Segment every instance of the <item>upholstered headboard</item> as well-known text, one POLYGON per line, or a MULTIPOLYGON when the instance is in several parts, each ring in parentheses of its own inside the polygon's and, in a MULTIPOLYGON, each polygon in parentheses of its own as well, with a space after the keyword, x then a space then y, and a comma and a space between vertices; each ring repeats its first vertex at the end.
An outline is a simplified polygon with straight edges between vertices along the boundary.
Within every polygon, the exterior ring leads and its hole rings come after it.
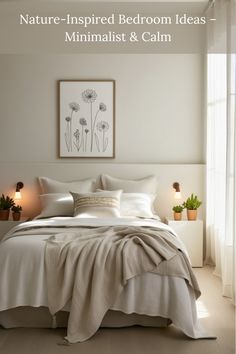
POLYGON ((157 211, 161 218, 172 215, 172 206, 182 202, 174 199, 174 195, 172 186, 173 182, 179 182, 183 199, 187 198, 192 193, 196 193, 203 202, 203 206, 199 210, 199 217, 205 218, 205 165, 201 164, 132 164, 90 163, 73 163, 59 162, 57 163, 1 163, 0 184, 0 193, 14 195, 14 189, 17 182, 20 181, 24 182, 25 187, 22 191, 23 198, 21 204, 23 207, 23 214, 32 217, 38 214, 40 210, 40 205, 38 196, 40 192, 37 177, 42 176, 53 178, 60 181, 68 181, 77 180, 89 177, 97 177, 103 173, 109 174, 115 177, 131 179, 141 178, 150 175, 156 175, 158 179, 157 202, 157 211))

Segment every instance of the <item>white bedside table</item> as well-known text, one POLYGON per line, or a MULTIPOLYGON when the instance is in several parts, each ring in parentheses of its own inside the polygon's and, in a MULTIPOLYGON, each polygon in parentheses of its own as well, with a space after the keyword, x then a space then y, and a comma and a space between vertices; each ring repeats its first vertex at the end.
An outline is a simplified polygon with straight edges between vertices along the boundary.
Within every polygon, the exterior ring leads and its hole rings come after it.
POLYGON ((0 224, 0 241, 6 233, 11 229, 21 223, 28 221, 31 218, 27 217, 20 217, 22 218, 18 221, 14 221, 11 219, 2 221, 1 219, 0 224))
POLYGON ((186 220, 176 221, 170 218, 166 218, 166 222, 178 235, 185 245, 189 255, 191 261, 192 267, 202 267, 203 265, 203 220, 190 221, 186 220))

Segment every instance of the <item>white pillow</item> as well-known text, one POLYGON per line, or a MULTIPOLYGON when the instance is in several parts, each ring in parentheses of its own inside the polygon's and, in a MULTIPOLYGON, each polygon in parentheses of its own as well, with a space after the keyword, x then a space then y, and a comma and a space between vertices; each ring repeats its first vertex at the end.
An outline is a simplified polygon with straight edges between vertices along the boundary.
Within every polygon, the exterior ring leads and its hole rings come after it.
MULTIPOLYGON (((155 199, 155 195, 153 194, 139 193, 123 193, 121 194, 120 205, 120 213, 121 217, 124 216, 144 217, 148 218, 152 218, 154 217, 153 213, 154 207, 153 209, 153 204, 155 199)), ((97 193, 98 192, 103 190, 97 189, 97 193)))
POLYGON ((49 193, 51 194, 46 194, 40 195, 40 199, 42 208, 41 214, 37 216, 37 220, 39 218, 44 218, 56 216, 73 216, 74 210, 74 203, 72 195, 69 193, 49 193))
POLYGON ((69 193, 71 189, 75 192, 80 193, 92 192, 95 190, 95 186, 96 182, 95 179, 88 179, 76 181, 68 182, 61 182, 50 178, 44 177, 38 177, 39 181, 42 191, 43 194, 54 193, 69 193))
POLYGON ((120 196, 122 191, 120 190, 118 191, 106 191, 91 193, 84 193, 80 194, 72 192, 71 193, 73 197, 74 201, 74 216, 80 218, 92 217, 105 218, 116 217, 120 217, 120 196))
POLYGON ((156 196, 152 194, 140 193, 122 193, 121 197, 120 208, 120 212, 121 216, 127 216, 142 217, 151 218, 153 217, 153 213, 152 208, 155 197, 156 196))
POLYGON ((134 180, 119 179, 106 175, 102 175, 101 178, 103 190, 117 190, 122 189, 124 193, 139 193, 156 194, 157 188, 157 180, 156 176, 150 176, 142 179, 134 180))

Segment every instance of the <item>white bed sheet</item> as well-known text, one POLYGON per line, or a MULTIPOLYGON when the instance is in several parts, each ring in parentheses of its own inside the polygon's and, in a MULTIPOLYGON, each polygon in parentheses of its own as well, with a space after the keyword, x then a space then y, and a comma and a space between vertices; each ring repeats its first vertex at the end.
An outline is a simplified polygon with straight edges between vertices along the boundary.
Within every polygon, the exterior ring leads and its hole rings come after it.
MULTIPOLYGON (((44 230, 43 227, 38 234, 38 230, 32 231, 33 235, 23 235, 11 237, 11 232, 7 234, 5 238, 0 244, 0 311, 22 306, 30 306, 35 307, 48 306, 44 260, 45 244, 47 239, 51 236, 48 231, 43 234, 44 230)), ((187 335, 193 338, 201 338, 210 336, 199 325, 197 317, 194 291, 189 287, 183 278, 163 276, 152 273, 145 273, 130 280, 117 300, 110 309, 114 310, 121 311, 127 314, 134 313, 168 318, 187 335)), ((94 226, 109 225, 122 225, 127 224, 153 226, 169 229, 167 225, 163 224, 156 220, 123 219, 99 219, 79 220, 80 225, 90 225, 94 226)), ((70 218, 52 218, 45 220, 40 220, 28 222, 26 226, 62 225, 66 222, 73 226, 78 225, 78 219, 70 218)), ((21 224, 16 229, 20 231, 24 229, 25 225, 21 224)), ((69 311, 69 303, 65 309, 69 311)), ((1 312, 0 314, 0 325, 1 323, 1 312)))

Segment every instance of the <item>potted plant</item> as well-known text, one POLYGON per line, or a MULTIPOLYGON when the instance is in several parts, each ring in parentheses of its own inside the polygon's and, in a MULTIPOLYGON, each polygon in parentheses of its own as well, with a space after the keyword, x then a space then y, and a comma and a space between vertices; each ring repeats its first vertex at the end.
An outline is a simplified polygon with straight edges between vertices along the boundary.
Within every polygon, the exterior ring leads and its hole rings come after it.
POLYGON ((22 208, 20 205, 15 205, 11 208, 12 212, 12 216, 14 221, 19 221, 20 219, 22 208))
POLYGON ((174 212, 174 220, 181 220, 182 218, 182 212, 184 209, 185 208, 181 205, 176 205, 178 206, 174 206, 172 209, 174 212))
POLYGON ((14 200, 8 196, 5 196, 3 193, 2 196, 0 198, 0 220, 8 220, 9 216, 10 209, 14 206, 14 200))
POLYGON ((197 209, 201 206, 202 202, 199 200, 198 199, 196 195, 192 194, 191 195, 183 204, 183 207, 187 209, 187 216, 188 220, 196 220, 197 216, 197 209))

